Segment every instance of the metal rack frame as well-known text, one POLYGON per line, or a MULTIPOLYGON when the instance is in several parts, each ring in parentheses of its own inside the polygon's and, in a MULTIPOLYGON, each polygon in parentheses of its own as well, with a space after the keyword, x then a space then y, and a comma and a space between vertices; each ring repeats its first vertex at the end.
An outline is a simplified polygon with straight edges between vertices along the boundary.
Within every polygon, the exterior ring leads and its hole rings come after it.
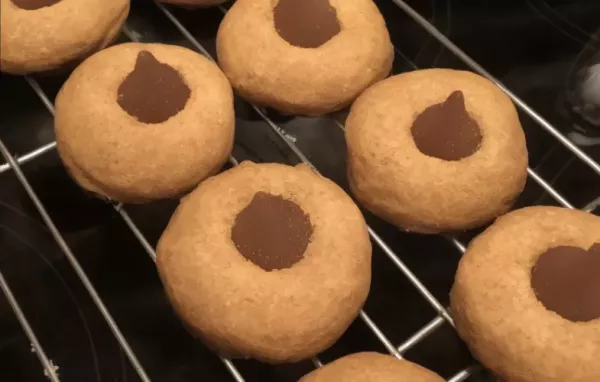
MULTIPOLYGON (((81 266, 67 244, 21 169, 21 165, 40 157, 56 147, 56 142, 49 143, 19 157, 14 157, 0 139, 0 152, 7 162, 0 165, 0 174, 12 170, 36 207, 46 225, 90 295, 141 380, 147 382, 151 380, 81 266)), ((438 315, 398 346, 392 343, 365 311, 361 311, 359 317, 391 355, 401 359, 406 352, 418 344, 445 324, 455 325, 448 311, 412 272, 398 256, 370 226, 368 230, 371 239, 417 290, 438 315)), ((575 145, 539 114, 513 93, 458 47, 434 26, 402 0, 390 0, 395 4, 470 68, 492 81, 510 97, 519 108, 600 176, 600 165, 575 145)), ((42 365, 45 375, 53 382, 59 382, 57 368, 47 356, 2 274, 0 272, 0 286, 42 365)), ((274 122, 258 107, 250 105, 267 125, 296 156, 302 162, 319 171, 292 141, 286 138, 281 127, 274 122)), ((156 253, 145 237, 121 204, 113 206, 152 260, 156 261, 156 253)), ((155 3, 161 11, 197 51, 214 61, 208 52, 171 12, 163 4, 155 3)), ((527 175, 559 204, 564 207, 574 209, 573 205, 550 184, 529 167, 527 175)), ((54 115, 53 104, 35 79, 31 77, 25 77, 26 81, 38 96, 50 114, 54 115)), ((482 368, 478 365, 474 365, 456 373, 448 382, 462 382, 482 368)), ((235 382, 244 382, 244 378, 231 360, 220 358, 235 382)), ((461 254, 465 252, 465 246, 454 237, 447 237, 461 254)), ((136 37, 125 24, 123 32, 130 40, 137 41, 136 37)), ((591 210, 600 204, 600 199, 590 203, 584 210, 591 210)), ((401 57, 414 69, 418 69, 416 64, 398 52, 401 57)), ((321 360, 314 358, 313 363, 317 368, 322 366, 321 360)), ((234 157, 230 157, 230 162, 234 167, 239 163, 234 157)), ((334 120, 340 129, 345 129, 342 124, 334 120)), ((219 7, 224 12, 228 11, 223 7, 219 7)))

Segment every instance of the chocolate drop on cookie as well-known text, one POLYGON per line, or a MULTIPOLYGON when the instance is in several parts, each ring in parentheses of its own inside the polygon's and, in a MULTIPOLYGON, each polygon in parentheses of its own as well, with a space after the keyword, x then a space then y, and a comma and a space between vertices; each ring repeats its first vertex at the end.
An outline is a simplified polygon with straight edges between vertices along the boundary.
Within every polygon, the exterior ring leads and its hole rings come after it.
POLYGON ((281 197, 258 191, 254 196, 252 200, 237 216, 231 232, 231 239, 240 253, 247 259, 264 270, 269 271, 289 268, 302 259, 305 251, 310 242, 313 230, 309 217, 297 204, 281 197))
POLYGON ((482 139, 481 131, 478 124, 467 112, 462 91, 453 91, 444 102, 430 106, 416 117, 411 128, 413 139, 420 152, 426 155, 448 161, 457 161, 472 155, 479 149, 482 139))
POLYGON ((279 35, 291 45, 303 48, 316 48, 324 44, 339 33, 341 29, 336 10, 331 5, 328 0, 279 0, 274 9, 274 18, 275 28, 279 35))
POLYGON ((118 89, 117 102, 124 111, 141 122, 151 124, 155 124, 164 122, 184 109, 192 91, 186 84, 179 72, 167 64, 161 63, 149 51, 142 51, 138 54, 134 70, 125 78, 118 89))
POLYGON ((56 4, 62 0, 12 0, 13 4, 14 4, 19 8, 26 10, 36 10, 44 7, 48 7, 56 4))
POLYGON ((576 247, 562 246, 552 248, 541 254, 531 272, 531 285, 537 298, 547 309, 556 313, 568 320, 574 322, 587 322, 600 318, 600 243, 596 243, 588 250, 576 247))

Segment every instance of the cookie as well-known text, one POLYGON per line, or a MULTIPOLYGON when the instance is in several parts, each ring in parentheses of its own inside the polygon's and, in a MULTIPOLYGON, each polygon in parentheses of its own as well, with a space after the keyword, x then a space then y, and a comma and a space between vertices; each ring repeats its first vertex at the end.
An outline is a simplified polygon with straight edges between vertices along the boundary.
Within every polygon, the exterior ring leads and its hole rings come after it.
POLYGON ((13 74, 25 74, 53 70, 81 59, 111 43, 118 34, 129 13, 130 0, 0 0, 1 11, 0 15, 2 28, 0 30, 1 43, 0 58, 0 71, 13 74))
POLYGON ((384 20, 372 0, 238 0, 233 5, 221 23, 217 37, 217 51, 219 63, 235 89, 239 94, 258 106, 272 107, 284 113, 316 116, 342 109, 349 104, 363 91, 372 84, 386 77, 391 69, 394 52, 384 20))
POLYGON ((584 212, 553 207, 531 207, 512 212, 502 217, 471 243, 460 263, 451 295, 451 308, 458 332, 468 345, 475 357, 504 380, 514 382, 562 382, 567 381, 590 382, 600 381, 600 217, 584 212))
POLYGON ((176 197, 194 188, 199 182, 218 171, 227 159, 232 148, 234 132, 233 96, 231 86, 216 65, 197 53, 182 47, 157 44, 126 43, 108 48, 90 57, 73 72, 57 95, 55 123, 57 147, 61 158, 74 179, 84 188, 106 198, 122 202, 139 203, 157 199, 176 197))
POLYGON ((228 0, 156 0, 160 3, 171 4, 184 7, 185 8, 199 8, 212 6, 221 4, 226 2, 228 0))
POLYGON ((391 356, 372 352, 364 352, 349 355, 339 359, 308 374, 299 380, 299 382, 400 382, 445 382, 442 378, 433 372, 409 361, 401 360, 391 356))
POLYGON ((493 83, 473 73, 446 69, 428 69, 415 71, 395 76, 378 83, 363 93, 353 105, 346 123, 346 138, 348 154, 348 175, 351 189, 359 201, 372 212, 404 230, 421 233, 436 233, 470 229, 484 224, 509 210, 526 184, 528 159, 525 137, 514 106, 508 97, 493 83))
POLYGON ((331 346, 343 333, 357 316, 369 292, 371 272, 371 246, 365 221, 356 205, 337 185, 315 173, 305 165, 294 167, 277 164, 257 164, 246 162, 205 181, 181 202, 157 246, 157 264, 166 292, 176 311, 190 330, 221 355, 233 358, 252 358, 272 364, 297 361, 309 358, 331 346))

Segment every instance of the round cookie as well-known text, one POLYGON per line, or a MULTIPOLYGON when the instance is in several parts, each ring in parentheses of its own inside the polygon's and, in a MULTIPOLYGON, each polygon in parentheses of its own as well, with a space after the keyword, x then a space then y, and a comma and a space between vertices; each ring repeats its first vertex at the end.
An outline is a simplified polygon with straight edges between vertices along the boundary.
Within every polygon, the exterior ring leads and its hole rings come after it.
POLYGON ((502 217, 471 243, 460 263, 451 295, 451 308, 458 332, 468 345, 475 357, 504 380, 512 382, 589 382, 600 381, 600 217, 580 211, 549 207, 531 207, 512 212, 502 217))
POLYGON ((371 246, 365 221, 356 205, 337 185, 317 174, 305 165, 293 167, 277 164, 256 164, 245 162, 233 169, 206 180, 182 201, 161 238, 157 250, 158 269, 166 291, 176 311, 193 333, 199 336, 208 346, 224 356, 250 358, 273 364, 307 359, 328 348, 341 336, 358 314, 369 292, 371 273, 371 246))
POLYGON ((384 20, 372 0, 237 0, 222 21, 217 36, 217 52, 220 65, 238 93, 256 105, 274 108, 284 113, 317 116, 341 109, 349 104, 370 85, 386 77, 391 69, 394 52, 384 20))
POLYGON ((126 43, 108 48, 90 57, 76 69, 62 87, 56 99, 55 129, 58 152, 70 173, 81 186, 97 194, 113 200, 134 203, 178 196, 194 188, 199 182, 218 171, 227 159, 232 148, 234 131, 233 93, 228 81, 216 65, 197 53, 183 47, 155 44, 126 43))
POLYGON ((108 45, 116 38, 129 13, 130 0, 0 0, 1 36, 0 69, 4 72, 14 74, 25 74, 56 69, 82 58, 108 45))
POLYGON ((156 0, 160 3, 171 4, 181 6, 187 8, 199 8, 212 6, 221 4, 226 2, 228 0, 156 0))
POLYGON ((401 360, 391 356, 372 352, 364 352, 349 355, 341 358, 314 371, 301 378, 299 382, 410 382, 445 382, 442 378, 433 372, 409 361, 401 360))
POLYGON ((378 83, 363 93, 353 105, 346 123, 346 139, 348 151, 348 172, 351 189, 359 201, 375 214, 405 230, 421 233, 436 233, 470 229, 484 224, 509 210, 526 184, 528 159, 525 137, 514 106, 508 97, 493 83, 473 73, 446 69, 428 69, 415 71, 395 76, 378 83))

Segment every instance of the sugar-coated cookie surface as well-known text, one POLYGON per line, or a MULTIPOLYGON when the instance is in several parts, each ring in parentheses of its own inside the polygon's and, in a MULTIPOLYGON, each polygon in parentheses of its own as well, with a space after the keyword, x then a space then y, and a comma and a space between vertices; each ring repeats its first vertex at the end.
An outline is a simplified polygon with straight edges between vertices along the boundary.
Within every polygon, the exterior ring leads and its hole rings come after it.
POLYGON ((387 76, 391 69, 394 53, 383 17, 372 0, 238 0, 231 7, 220 26, 217 37, 217 50, 219 63, 230 80, 236 92, 256 105, 274 108, 287 114, 320 115, 339 110, 351 103, 364 89, 387 76))
POLYGON ((484 224, 509 210, 523 189, 526 181, 528 160, 525 138, 516 110, 510 99, 496 86, 486 79, 473 73, 446 69, 429 69, 409 72, 386 79, 366 90, 353 105, 346 123, 346 138, 348 154, 348 172, 351 189, 361 203, 374 213, 405 230, 423 233, 435 233, 470 229, 484 224))
POLYGON ((356 205, 336 184, 322 177, 305 165, 294 167, 277 164, 256 164, 244 162, 239 166, 206 180, 182 200, 160 240, 157 249, 157 266, 167 294, 177 312, 188 328, 211 348, 226 357, 251 358, 270 363, 294 362, 310 358, 328 348, 341 336, 358 314, 369 292, 371 276, 371 246, 365 221, 356 205))
POLYGON ((233 144, 234 126, 233 94, 227 79, 215 64, 204 57, 186 48, 159 44, 128 43, 110 47, 90 57, 73 72, 61 89, 56 100, 55 128, 58 152, 71 175, 86 189, 112 200, 136 203, 157 199, 176 197, 194 188, 200 181, 217 172, 228 158, 233 144))
POLYGON ((0 32, 0 71, 15 74, 25 74, 58 69, 64 65, 71 64, 110 44, 120 32, 121 26, 129 14, 130 0, 0 0, 0 23, 1 27, 0 32))
POLYGON ((460 262, 451 294, 451 309, 458 332, 468 345, 475 357, 504 380, 518 382, 562 382, 566 381, 589 382, 600 381, 600 276, 600 217, 585 212, 554 207, 530 207, 514 211, 498 219, 493 225, 472 241, 460 262))
POLYGON ((392 356, 371 352, 364 352, 349 355, 341 358, 316 370, 301 378, 299 382, 410 382, 445 382, 442 378, 433 372, 409 361, 400 360, 392 356))

